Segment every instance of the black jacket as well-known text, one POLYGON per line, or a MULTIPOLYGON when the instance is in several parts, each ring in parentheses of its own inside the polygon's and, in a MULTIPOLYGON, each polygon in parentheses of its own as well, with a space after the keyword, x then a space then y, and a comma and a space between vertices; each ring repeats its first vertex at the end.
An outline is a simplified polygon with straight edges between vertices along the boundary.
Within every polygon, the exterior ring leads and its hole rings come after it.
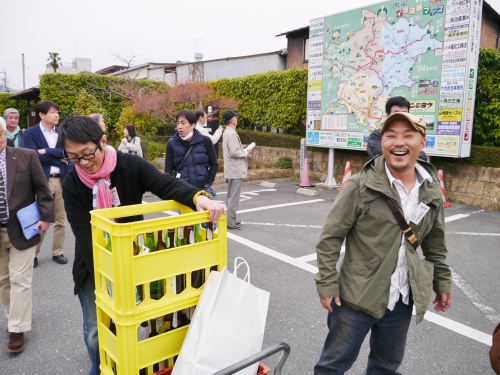
MULTIPOLYGON (((193 197, 200 190, 180 180, 160 172, 150 163, 136 155, 117 152, 117 165, 111 175, 111 185, 116 187, 121 206, 133 205, 142 203, 142 196, 146 191, 150 191, 165 200, 174 200, 195 210, 196 208, 193 201, 193 197)), ((73 277, 75 284, 74 293, 77 294, 83 281, 87 277, 94 277, 94 272, 90 210, 92 210, 92 190, 83 184, 79 178, 74 168, 68 172, 63 184, 63 196, 67 218, 75 237, 75 258, 73 266, 73 277)), ((140 220, 139 216, 123 218, 116 222, 128 222, 140 220)))
MULTIPOLYGON (((370 159, 371 159, 380 154, 382 154, 381 139, 381 134, 379 130, 380 129, 377 129, 373 130, 368 139, 367 152, 370 159)), ((418 157, 420 159, 427 161, 427 156, 425 152, 421 151, 418 157)))

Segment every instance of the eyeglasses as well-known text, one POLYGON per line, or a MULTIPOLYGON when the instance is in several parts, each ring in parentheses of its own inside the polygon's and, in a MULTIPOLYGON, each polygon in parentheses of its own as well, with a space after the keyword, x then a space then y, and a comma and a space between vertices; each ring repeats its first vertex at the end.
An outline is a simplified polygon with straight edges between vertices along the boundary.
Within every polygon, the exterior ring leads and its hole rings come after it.
MULTIPOLYGON (((96 148, 92 153, 84 155, 80 157, 74 157, 72 158, 68 157, 64 157, 64 161, 65 160, 68 162, 75 163, 73 164, 80 163, 81 159, 86 160, 91 160, 95 158, 96 151, 100 149, 100 145, 98 144, 96 148)), ((67 155, 66 151, 64 151, 64 155, 67 155)))

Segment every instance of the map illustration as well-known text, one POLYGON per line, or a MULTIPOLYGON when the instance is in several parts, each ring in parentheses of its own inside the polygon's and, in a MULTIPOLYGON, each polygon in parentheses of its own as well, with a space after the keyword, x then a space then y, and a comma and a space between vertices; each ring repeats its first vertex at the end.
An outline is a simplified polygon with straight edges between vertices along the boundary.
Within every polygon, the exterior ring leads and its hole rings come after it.
POLYGON ((333 101, 325 103, 327 112, 333 114, 340 105, 344 105, 349 113, 354 115, 356 123, 371 130, 377 127, 377 123, 381 121, 385 113, 385 103, 390 97, 394 89, 404 87, 409 89, 418 82, 412 77, 412 71, 415 64, 420 57, 426 54, 435 55, 435 51, 442 48, 443 42, 431 34, 429 23, 422 27, 418 25, 411 25, 406 18, 399 18, 397 22, 392 24, 387 21, 387 10, 381 10, 376 13, 367 9, 362 9, 363 28, 356 31, 344 41, 339 41, 340 31, 327 30, 326 36, 333 35, 325 48, 324 61, 328 62, 324 69, 328 69, 334 77, 338 77, 338 84, 333 87, 333 101))
POLYGON ((431 155, 462 157, 470 155, 472 125, 481 17, 482 0, 407 0, 403 1, 389 1, 312 20, 309 29, 309 46, 307 120, 307 144, 321 147, 365 149, 370 132, 380 127, 386 116, 385 105, 388 99, 395 96, 404 96, 410 103, 410 112, 422 118, 427 125, 426 152, 431 155))

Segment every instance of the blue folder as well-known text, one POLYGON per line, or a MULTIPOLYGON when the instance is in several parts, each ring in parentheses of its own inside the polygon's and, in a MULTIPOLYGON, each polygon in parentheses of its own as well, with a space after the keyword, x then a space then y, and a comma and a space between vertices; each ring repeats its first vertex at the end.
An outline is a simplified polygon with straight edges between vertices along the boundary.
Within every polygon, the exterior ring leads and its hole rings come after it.
POLYGON ((36 201, 28 206, 21 209, 17 212, 17 216, 21 226, 24 235, 27 240, 31 239, 33 237, 39 233, 40 228, 34 228, 40 219, 40 214, 37 203, 36 201))

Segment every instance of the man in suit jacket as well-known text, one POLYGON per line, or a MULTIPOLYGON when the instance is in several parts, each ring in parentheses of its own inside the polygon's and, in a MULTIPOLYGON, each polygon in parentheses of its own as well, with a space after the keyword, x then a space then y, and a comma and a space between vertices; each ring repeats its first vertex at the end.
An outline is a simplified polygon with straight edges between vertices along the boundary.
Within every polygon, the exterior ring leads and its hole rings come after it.
MULTIPOLYGON (((38 155, 40 161, 54 199, 55 220, 53 230, 52 259, 60 264, 67 264, 67 259, 63 254, 63 250, 65 238, 66 220, 66 214, 62 194, 62 182, 73 164, 68 164, 64 158, 63 148, 58 143, 58 129, 57 125, 59 120, 58 106, 54 103, 50 101, 45 100, 37 103, 35 107, 35 112, 40 119, 40 123, 28 129, 24 133, 25 147, 37 151, 38 155)), ((34 268, 38 265, 38 256, 44 237, 42 234, 42 238, 37 247, 34 260, 34 268)))
POLYGON ((227 217, 227 228, 233 230, 237 230, 241 229, 241 222, 236 222, 236 212, 239 206, 240 194, 243 179, 247 177, 248 168, 247 157, 251 150, 245 150, 242 145, 239 137, 236 131, 238 114, 231 111, 225 111, 222 117, 226 125, 226 129, 223 134, 224 176, 228 184, 226 199, 226 204, 228 212, 227 217))
POLYGON ((40 219, 35 226, 42 234, 49 228, 50 222, 54 220, 54 201, 41 167, 35 152, 26 149, 6 147, 7 141, 5 123, 0 122, 0 296, 7 315, 9 340, 7 351, 13 353, 18 353, 24 350, 24 332, 31 330, 32 301, 31 287, 32 283, 33 263, 36 245, 40 240, 40 235, 36 235, 28 240, 24 236, 21 226, 17 218, 18 211, 36 201, 40 212, 40 219))

